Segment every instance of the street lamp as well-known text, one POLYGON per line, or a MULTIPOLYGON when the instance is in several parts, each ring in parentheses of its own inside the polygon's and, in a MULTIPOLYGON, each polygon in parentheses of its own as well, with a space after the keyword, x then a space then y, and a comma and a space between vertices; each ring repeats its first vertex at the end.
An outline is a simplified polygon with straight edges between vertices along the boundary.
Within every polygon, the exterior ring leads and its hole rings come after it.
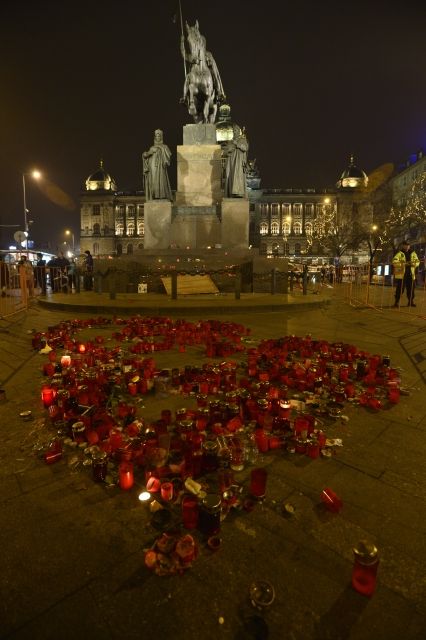
POLYGON ((75 238, 74 234, 71 230, 67 229, 66 231, 65 229, 65 235, 70 236, 71 236, 72 240, 72 249, 73 255, 75 252, 75 238))
POLYGON ((284 256, 287 256, 288 250, 288 236, 290 235, 291 227, 291 217, 292 216, 288 215, 285 217, 284 232, 284 237, 285 245, 284 256))
POLYGON ((30 175, 33 179, 38 180, 40 179, 42 174, 37 170, 33 170, 32 172, 26 173, 22 173, 23 191, 24 216, 24 229, 26 236, 26 249, 28 249, 29 226, 28 215, 29 212, 27 208, 26 199, 26 184, 25 177, 30 175))

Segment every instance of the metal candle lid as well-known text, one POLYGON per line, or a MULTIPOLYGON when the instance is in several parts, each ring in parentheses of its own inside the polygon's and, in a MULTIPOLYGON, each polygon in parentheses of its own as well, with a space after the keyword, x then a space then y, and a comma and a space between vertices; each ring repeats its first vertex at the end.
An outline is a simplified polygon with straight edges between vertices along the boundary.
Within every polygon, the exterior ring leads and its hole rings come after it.
POLYGON ((366 565, 374 564, 376 562, 378 554, 378 550, 376 546, 372 543, 368 541, 364 540, 360 540, 354 548, 353 546, 353 551, 357 559, 361 564, 366 565))

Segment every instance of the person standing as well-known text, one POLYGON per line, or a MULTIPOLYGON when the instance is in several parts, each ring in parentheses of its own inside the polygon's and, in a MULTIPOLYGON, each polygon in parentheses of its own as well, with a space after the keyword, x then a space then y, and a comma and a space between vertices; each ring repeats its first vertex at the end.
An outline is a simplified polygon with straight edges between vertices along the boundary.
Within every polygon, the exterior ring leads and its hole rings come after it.
POLYGON ((165 199, 172 201, 172 194, 167 171, 167 168, 170 164, 171 152, 168 146, 163 143, 163 132, 157 128, 154 133, 154 143, 149 150, 143 153, 143 163, 144 185, 146 200, 165 199))
POLYGON ((86 249, 85 253, 84 264, 84 273, 83 284, 85 290, 93 290, 93 269, 94 265, 93 258, 90 251, 86 249))
POLYGON ((394 308, 399 306, 401 294, 406 291, 408 306, 415 307, 414 299, 415 289, 416 269, 418 268, 420 261, 415 251, 411 249, 409 241, 404 240, 399 251, 395 255, 392 261, 394 272, 394 280, 396 285, 395 292, 395 299, 394 308))
POLYGON ((38 287, 40 287, 42 295, 46 295, 46 261, 43 257, 43 253, 39 252, 37 253, 36 274, 36 280, 38 287))
POLYGON ((57 257, 57 264, 59 268, 59 290, 66 294, 68 291, 68 270, 70 263, 69 261, 61 251, 57 257))
POLYGON ((21 289, 25 296, 34 297, 34 272, 32 264, 26 255, 22 255, 18 263, 19 267, 20 283, 21 289))

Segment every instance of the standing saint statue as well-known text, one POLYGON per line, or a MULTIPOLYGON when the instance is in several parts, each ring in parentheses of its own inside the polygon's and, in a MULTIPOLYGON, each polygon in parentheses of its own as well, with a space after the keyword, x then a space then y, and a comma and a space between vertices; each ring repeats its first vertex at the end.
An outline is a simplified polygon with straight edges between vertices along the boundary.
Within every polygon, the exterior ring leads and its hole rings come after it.
POLYGON ((236 197, 247 197, 246 175, 248 167, 247 157, 248 151, 248 141, 244 133, 237 124, 233 126, 233 139, 227 143, 224 149, 223 154, 225 158, 225 168, 224 195, 229 198, 236 197))
POLYGON ((190 63, 190 68, 186 75, 184 84, 182 102, 187 104, 189 113, 196 123, 215 123, 218 104, 225 100, 225 95, 219 71, 213 56, 206 48, 206 38, 200 33, 198 20, 193 27, 186 23, 187 37, 187 42, 189 49, 189 54, 185 48, 185 39, 183 31, 181 37, 181 52, 185 62, 190 63))
POLYGON ((145 194, 146 200, 165 199, 172 201, 172 194, 167 171, 167 168, 170 164, 171 152, 168 146, 163 143, 163 134, 162 130, 158 129, 154 133, 154 143, 149 150, 143 153, 143 162, 144 184, 145 194))

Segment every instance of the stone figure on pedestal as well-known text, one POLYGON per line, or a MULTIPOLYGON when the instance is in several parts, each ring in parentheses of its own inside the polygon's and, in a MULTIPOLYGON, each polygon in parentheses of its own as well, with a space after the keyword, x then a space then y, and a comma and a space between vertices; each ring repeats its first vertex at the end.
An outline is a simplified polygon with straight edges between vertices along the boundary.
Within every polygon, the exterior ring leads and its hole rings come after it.
POLYGON ((248 147, 248 142, 245 134, 238 125, 234 125, 234 135, 233 140, 229 141, 224 148, 223 153, 226 162, 225 167, 224 194, 226 198, 240 197, 242 198, 247 196, 246 174, 248 165, 247 161, 248 147))
POLYGON ((186 74, 184 85, 182 102, 187 104, 189 113, 193 118, 195 123, 214 123, 219 102, 225 101, 224 91, 218 68, 212 54, 206 50, 206 38, 200 33, 198 20, 192 28, 186 22, 187 40, 190 52, 188 54, 185 48, 185 38, 183 32, 181 38, 181 52, 185 61, 191 65, 189 70, 186 74))
POLYGON ((143 153, 143 167, 145 196, 147 201, 158 199, 166 199, 172 201, 172 194, 167 169, 170 164, 171 152, 168 146, 163 143, 163 132, 157 128, 154 133, 154 143, 149 150, 143 153))

